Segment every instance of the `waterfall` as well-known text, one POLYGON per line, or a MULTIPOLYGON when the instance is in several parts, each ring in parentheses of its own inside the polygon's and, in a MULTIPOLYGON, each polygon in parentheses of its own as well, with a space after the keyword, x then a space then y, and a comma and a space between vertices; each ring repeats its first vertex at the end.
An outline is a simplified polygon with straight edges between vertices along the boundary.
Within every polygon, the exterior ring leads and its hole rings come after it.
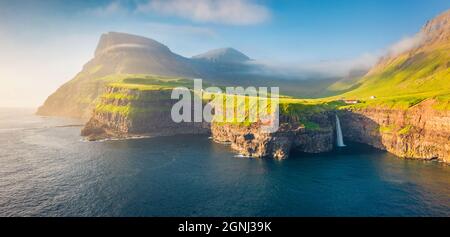
POLYGON ((337 147, 345 147, 346 145, 344 144, 342 130, 341 131, 341 126, 339 118, 336 113, 335 117, 336 115, 336 130, 337 138, 336 136, 337 147))

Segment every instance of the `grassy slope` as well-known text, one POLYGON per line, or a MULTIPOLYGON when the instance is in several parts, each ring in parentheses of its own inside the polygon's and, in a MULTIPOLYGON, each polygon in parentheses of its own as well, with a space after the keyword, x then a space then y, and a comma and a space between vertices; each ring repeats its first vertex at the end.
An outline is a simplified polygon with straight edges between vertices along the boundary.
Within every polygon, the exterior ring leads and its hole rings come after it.
MULTIPOLYGON (((153 102, 170 99, 171 90, 176 87, 183 87, 192 88, 192 80, 188 79, 144 74, 119 74, 117 75, 112 75, 97 79, 106 82, 106 85, 117 88, 122 88, 132 90, 136 90, 144 93, 137 93, 115 92, 106 93, 102 94, 100 98, 112 100, 125 100, 129 102, 137 101, 142 102, 153 102), (154 93, 146 93, 144 92, 156 92, 154 93)), ((95 111, 98 112, 118 113, 127 116, 131 116, 143 113, 150 113, 153 111, 166 111, 171 109, 169 108, 158 108, 154 107, 150 108, 141 108, 136 106, 132 106, 132 102, 125 105, 115 105, 102 103, 101 100, 96 103, 95 111)))
POLYGON ((409 54, 405 53, 393 59, 386 64, 374 69, 370 74, 357 82, 357 88, 341 95, 333 97, 335 99, 343 97, 350 99, 355 99, 362 100, 363 103, 352 107, 381 106, 391 108, 406 109, 428 98, 436 98, 438 102, 435 108, 442 109, 449 109, 448 102, 450 91, 450 44, 446 44, 427 48, 423 50, 409 54), (376 99, 370 99, 371 96, 376 96, 376 99))
POLYGON ((133 89, 142 91, 155 90, 163 90, 172 89, 176 87, 184 87, 191 88, 193 84, 192 85, 192 80, 182 78, 170 77, 166 77, 153 75, 141 74, 127 74, 123 75, 113 75, 108 77, 113 79, 108 80, 113 82, 109 84, 109 86, 121 88, 133 89))
MULTIPOLYGON (((142 91, 143 92, 153 91, 158 93, 134 93, 120 92, 106 93, 100 96, 104 99, 109 99, 146 102, 155 101, 162 99, 166 100, 170 98, 171 90, 176 87, 186 87, 192 89, 193 85, 193 81, 189 79, 165 77, 152 75, 136 74, 126 74, 122 75, 112 75, 105 77, 95 79, 111 87, 142 91)), ((335 109, 343 105, 341 102, 334 102, 328 99, 297 99, 289 97, 280 96, 280 113, 298 118, 298 120, 304 123, 309 129, 315 129, 318 127, 311 122, 306 121, 304 118, 313 114, 335 109)), ((150 113, 156 110, 170 110, 170 108, 138 108, 129 104, 118 106, 120 105, 105 104, 101 102, 96 102, 96 112, 118 113, 129 116, 141 113, 150 113)), ((237 100, 234 101, 234 108, 240 108, 244 107, 248 110, 249 106, 249 101, 247 96, 245 103, 237 104, 237 100)), ((210 94, 204 93, 202 98, 207 101, 211 100, 214 97, 210 94)), ((264 109, 270 110, 270 99, 266 108, 262 108, 258 107, 259 110, 264 109)), ((245 118, 242 124, 249 125, 245 118)), ((237 123, 238 118, 235 118, 232 123, 237 123)))

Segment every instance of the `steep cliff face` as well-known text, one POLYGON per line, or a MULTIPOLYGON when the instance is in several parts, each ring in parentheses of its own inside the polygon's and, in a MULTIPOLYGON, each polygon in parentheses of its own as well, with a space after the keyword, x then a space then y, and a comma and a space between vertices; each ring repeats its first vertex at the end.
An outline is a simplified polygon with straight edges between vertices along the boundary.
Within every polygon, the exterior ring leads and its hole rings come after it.
POLYGON ((95 109, 91 118, 82 131, 82 136, 86 136, 88 140, 97 140, 107 138, 125 138, 144 135, 155 136, 165 136, 179 134, 209 134, 209 128, 207 124, 190 122, 191 123, 175 123, 171 118, 171 111, 172 106, 176 101, 170 99, 170 90, 143 90, 124 88, 120 88, 109 86, 101 98, 99 103, 95 109))
POLYGON ((268 133, 262 132, 261 123, 254 123, 249 126, 234 124, 226 124, 212 123, 211 128, 212 135, 215 141, 222 143, 230 143, 232 149, 236 150, 240 154, 250 157, 269 157, 279 159, 285 159, 293 149, 308 153, 318 153, 331 151, 334 146, 334 131, 330 113, 321 113, 308 118, 309 121, 313 121, 321 127, 319 128, 309 129, 296 118, 287 116, 280 116, 280 127, 278 131, 273 133, 268 133))
POLYGON ((348 110, 340 111, 343 132, 346 139, 357 142, 368 144, 380 149, 386 150, 400 157, 407 158, 424 159, 428 160, 433 159, 438 159, 446 162, 450 162, 450 111, 435 109, 436 100, 429 99, 407 110, 374 107, 362 109, 348 110))

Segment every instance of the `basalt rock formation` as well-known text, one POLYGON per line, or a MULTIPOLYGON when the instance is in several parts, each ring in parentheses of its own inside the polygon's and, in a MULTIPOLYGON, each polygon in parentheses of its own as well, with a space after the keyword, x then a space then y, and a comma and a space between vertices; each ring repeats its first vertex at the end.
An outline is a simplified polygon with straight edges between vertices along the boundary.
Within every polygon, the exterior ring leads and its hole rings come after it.
POLYGON ((333 132, 332 129, 320 131, 307 131, 304 126, 299 124, 295 125, 286 123, 281 125, 280 129, 274 133, 267 133, 261 132, 260 124, 256 123, 250 126, 228 125, 222 125, 212 124, 211 130, 214 140, 220 143, 230 143, 231 147, 240 154, 247 157, 254 157, 259 158, 266 157, 278 159, 283 159, 287 158, 292 150, 295 150, 307 153, 318 153, 331 151, 334 146, 333 132))

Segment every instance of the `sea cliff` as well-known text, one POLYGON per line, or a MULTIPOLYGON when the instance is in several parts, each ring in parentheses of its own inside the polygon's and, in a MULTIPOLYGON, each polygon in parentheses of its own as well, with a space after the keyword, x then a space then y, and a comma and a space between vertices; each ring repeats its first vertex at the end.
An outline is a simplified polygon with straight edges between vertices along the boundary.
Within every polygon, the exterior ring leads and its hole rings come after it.
MULTIPOLYGON (((281 105, 280 120, 280 127, 275 133, 267 133, 262 131, 260 121, 248 124, 230 123, 183 122, 179 123, 173 122, 171 115, 171 108, 177 101, 170 98, 172 87, 162 88, 155 88, 155 79, 142 78, 130 80, 141 84, 131 84, 129 79, 123 79, 128 83, 118 83, 107 86, 106 91, 100 96, 92 116, 80 134, 91 140, 96 140, 112 138, 126 138, 144 136, 164 136, 182 134, 212 134, 212 138, 217 142, 224 143, 230 143, 232 149, 245 156, 254 157, 270 157, 278 159, 287 158, 293 149, 308 153, 330 152, 334 147, 334 137, 335 131, 333 106, 328 104, 309 105, 290 103, 281 105)), ((174 80, 170 80, 170 83, 174 84, 174 80)))
POLYGON ((357 109, 346 109, 339 111, 342 123, 342 128, 346 140, 368 144, 374 147, 385 150, 400 157, 429 160, 436 159, 446 162, 450 162, 450 111, 436 108, 436 100, 432 99, 428 99, 408 109, 400 109, 380 107, 372 107, 357 109))
POLYGON ((345 141, 367 144, 376 148, 387 151, 401 158, 429 160, 437 160, 450 163, 450 111, 438 109, 436 100, 429 99, 407 109, 379 107, 354 108, 350 107, 316 114, 311 117, 302 118, 319 125, 313 129, 309 129, 297 119, 287 116, 281 116, 281 125, 279 131, 272 134, 261 133, 258 123, 251 126, 223 125, 212 124, 211 128, 214 139, 220 142, 230 142, 232 148, 245 156, 258 157, 271 157, 280 159, 288 157, 290 151, 296 150, 308 153, 317 153, 331 151, 335 146, 336 139, 334 114, 339 115, 345 141))
POLYGON ((334 132, 331 114, 324 112, 308 118, 309 121, 313 121, 320 127, 314 128, 308 128, 301 122, 297 118, 284 115, 280 116, 280 126, 277 132, 271 133, 267 133, 262 131, 260 122, 248 125, 212 123, 211 128, 213 139, 218 142, 223 143, 230 143, 231 147, 242 155, 250 157, 267 157, 279 159, 284 159, 288 157, 290 152, 295 149, 307 153, 318 153, 331 151, 334 146, 334 132))
POLYGON ((170 97, 171 90, 144 90, 129 88, 124 88, 112 86, 108 86, 105 93, 101 96, 99 102, 94 110, 91 118, 87 123, 81 133, 81 135, 87 137, 88 140, 95 140, 111 138, 127 138, 139 136, 166 136, 178 134, 209 134, 209 129, 208 124, 204 123, 187 122, 179 123, 173 122, 171 118, 171 109, 174 102, 170 97))
POLYGON ((145 135, 154 136, 164 136, 180 134, 211 134, 214 141, 228 144, 241 155, 251 157, 267 157, 279 159, 284 159, 289 157, 290 152, 297 151, 308 153, 318 153, 331 151, 335 148, 336 138, 336 127, 335 114, 340 117, 344 140, 367 144, 379 149, 385 150, 403 158, 408 158, 429 160, 436 159, 450 163, 450 110, 438 109, 436 100, 428 99, 407 109, 393 108, 379 106, 371 107, 345 106, 320 104, 307 106, 296 104, 280 105, 280 128, 275 133, 266 133, 261 130, 261 121, 249 124, 227 123, 205 123, 186 122, 176 123, 172 121, 170 111, 176 100, 170 99, 171 90, 167 89, 149 90, 112 86, 108 86, 105 93, 101 96, 91 118, 82 131, 82 135, 86 136, 88 140, 96 140, 110 138, 126 138, 145 135))

